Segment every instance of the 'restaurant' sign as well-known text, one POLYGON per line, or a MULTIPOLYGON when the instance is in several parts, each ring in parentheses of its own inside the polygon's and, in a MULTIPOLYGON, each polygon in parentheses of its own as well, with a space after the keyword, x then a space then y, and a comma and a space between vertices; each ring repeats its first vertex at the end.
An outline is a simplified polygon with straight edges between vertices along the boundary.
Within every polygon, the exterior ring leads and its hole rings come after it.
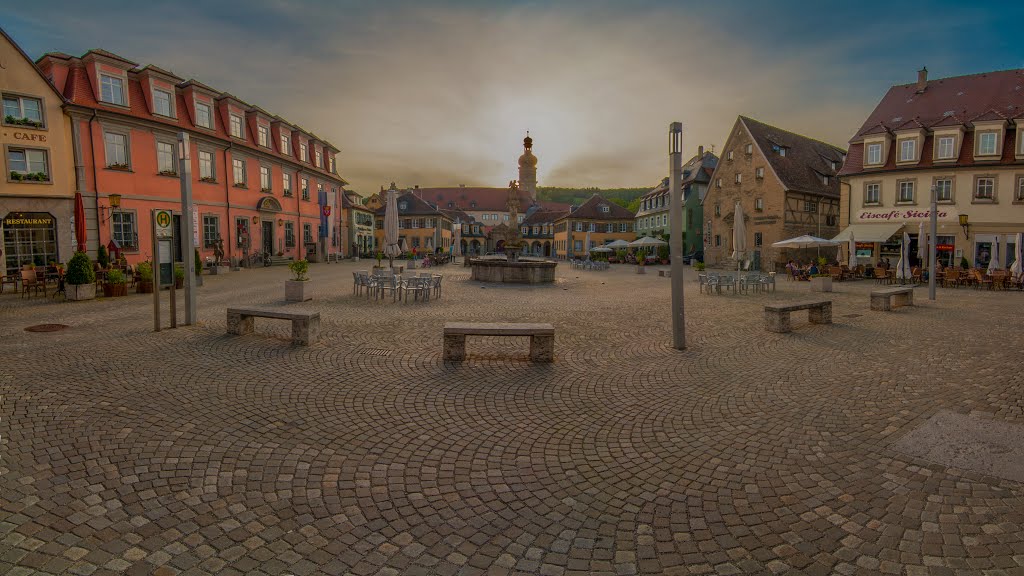
MULTIPOLYGON (((863 209, 857 212, 857 220, 864 222, 897 222, 930 220, 931 216, 931 211, 912 208, 910 209, 863 209)), ((940 208, 937 212, 937 220, 956 220, 958 216, 955 210, 947 208, 940 208)))

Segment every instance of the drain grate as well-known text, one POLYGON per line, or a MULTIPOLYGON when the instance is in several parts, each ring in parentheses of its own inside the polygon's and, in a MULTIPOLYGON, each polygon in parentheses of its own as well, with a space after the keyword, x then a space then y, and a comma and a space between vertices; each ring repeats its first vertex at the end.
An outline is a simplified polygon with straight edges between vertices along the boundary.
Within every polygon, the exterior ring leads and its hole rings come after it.
POLYGON ((27 327, 23 330, 30 332, 36 332, 40 333, 51 332, 55 332, 63 330, 69 328, 69 325, 57 324, 41 324, 27 327))
POLYGON ((863 316, 864 315, 855 313, 853 314, 847 314, 842 316, 842 317, 847 318, 855 318, 863 316))
POLYGON ((388 349, 367 348, 360 350, 362 354, 374 356, 390 356, 393 351, 388 349))

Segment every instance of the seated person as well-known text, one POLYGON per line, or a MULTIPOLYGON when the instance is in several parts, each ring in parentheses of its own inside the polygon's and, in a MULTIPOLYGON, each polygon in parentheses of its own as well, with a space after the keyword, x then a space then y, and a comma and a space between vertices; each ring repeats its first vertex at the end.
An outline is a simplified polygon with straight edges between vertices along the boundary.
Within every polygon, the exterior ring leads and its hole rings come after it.
POLYGON ((818 271, 817 264, 812 262, 808 270, 807 269, 807 274, 811 276, 815 275, 819 273, 818 271))

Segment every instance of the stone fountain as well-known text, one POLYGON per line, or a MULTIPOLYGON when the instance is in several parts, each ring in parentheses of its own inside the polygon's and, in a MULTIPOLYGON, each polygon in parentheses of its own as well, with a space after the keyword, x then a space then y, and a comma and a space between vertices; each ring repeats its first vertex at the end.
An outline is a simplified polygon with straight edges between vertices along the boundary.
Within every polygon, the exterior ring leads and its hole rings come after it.
POLYGON ((554 282, 556 262, 540 258, 522 257, 520 253, 526 243, 522 238, 518 222, 519 200, 519 183, 513 180, 509 185, 509 193, 507 204, 509 215, 509 224, 504 245, 504 255, 474 258, 470 260, 471 278, 478 281, 491 282, 536 284, 554 282))

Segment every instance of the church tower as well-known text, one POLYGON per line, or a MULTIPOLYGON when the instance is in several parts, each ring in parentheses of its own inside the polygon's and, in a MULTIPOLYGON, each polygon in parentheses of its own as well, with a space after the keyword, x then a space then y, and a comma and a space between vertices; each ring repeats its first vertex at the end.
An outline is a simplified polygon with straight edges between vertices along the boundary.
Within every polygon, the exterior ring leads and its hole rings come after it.
POLYGON ((528 132, 523 142, 524 152, 518 159, 519 171, 519 182, 520 188, 528 193, 532 201, 536 203, 537 195, 537 182, 536 171, 537 159, 532 152, 532 145, 533 141, 528 132))

